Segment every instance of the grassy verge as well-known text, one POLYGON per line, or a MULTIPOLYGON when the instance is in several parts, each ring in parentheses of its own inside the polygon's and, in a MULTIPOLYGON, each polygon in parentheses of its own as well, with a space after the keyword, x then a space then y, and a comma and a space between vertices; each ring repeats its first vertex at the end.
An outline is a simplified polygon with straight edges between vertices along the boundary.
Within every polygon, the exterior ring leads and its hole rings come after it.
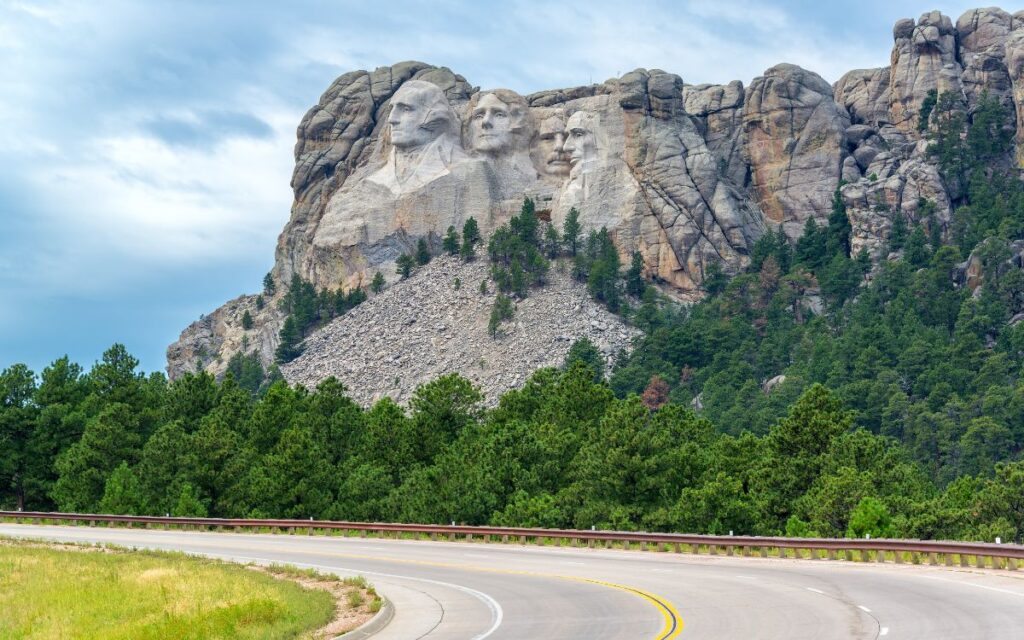
POLYGON ((85 549, 71 546, 54 547, 0 539, 0 638, 68 638, 124 640, 171 639, 258 639, 263 640, 318 637, 313 633, 335 618, 335 598, 332 593, 228 563, 193 557, 186 554, 85 549))

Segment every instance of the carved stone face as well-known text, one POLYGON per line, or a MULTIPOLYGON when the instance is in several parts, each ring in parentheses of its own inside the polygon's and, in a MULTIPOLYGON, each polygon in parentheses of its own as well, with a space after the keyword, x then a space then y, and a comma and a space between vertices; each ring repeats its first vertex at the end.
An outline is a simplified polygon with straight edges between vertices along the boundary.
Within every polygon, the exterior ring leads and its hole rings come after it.
POLYGON ((570 171, 570 159, 564 148, 566 137, 565 125, 560 117, 553 116, 544 120, 541 124, 539 134, 538 146, 540 153, 541 168, 545 174, 555 176, 567 176, 570 171))
POLYGON ((510 107, 493 94, 486 94, 479 101, 472 111, 470 118, 470 138, 472 149, 487 154, 496 154, 511 150, 514 143, 513 119, 510 107))
POLYGON ((569 156, 572 175, 576 175, 583 171, 588 170, 598 160, 599 152, 596 130, 596 120, 594 116, 588 113, 580 111, 573 114, 566 123, 566 138, 563 149, 569 156))
POLYGON ((403 150, 411 150, 424 146, 450 130, 453 125, 453 118, 449 104, 442 91, 435 85, 422 81, 411 81, 404 84, 394 95, 391 100, 391 109, 387 121, 390 127, 390 142, 397 148, 403 150))

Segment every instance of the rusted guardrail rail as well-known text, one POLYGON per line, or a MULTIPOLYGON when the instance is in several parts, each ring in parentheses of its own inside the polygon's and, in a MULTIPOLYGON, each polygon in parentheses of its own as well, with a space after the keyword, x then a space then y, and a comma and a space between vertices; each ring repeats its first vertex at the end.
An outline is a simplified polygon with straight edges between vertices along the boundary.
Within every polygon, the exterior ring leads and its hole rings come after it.
POLYGON ((1024 545, 969 542, 886 539, 840 539, 697 535, 690 534, 446 525, 436 525, 280 519, 233 519, 0 511, 0 521, 13 521, 17 523, 48 523, 96 526, 133 526, 226 531, 253 530, 274 533, 393 537, 411 536, 420 538, 493 542, 635 549, 643 551, 660 551, 770 557, 770 556, 872 562, 903 562, 968 566, 1015 570, 1024 557, 1024 545))

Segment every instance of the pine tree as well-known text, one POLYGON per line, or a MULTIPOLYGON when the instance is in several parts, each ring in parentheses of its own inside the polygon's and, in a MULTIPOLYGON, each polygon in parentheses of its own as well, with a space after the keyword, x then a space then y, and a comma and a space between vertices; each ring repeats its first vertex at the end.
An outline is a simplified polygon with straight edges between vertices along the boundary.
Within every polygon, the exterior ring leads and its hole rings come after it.
POLYGON ((504 321, 512 318, 514 314, 514 308, 511 298, 499 293, 496 297, 494 302, 489 320, 488 330, 492 338, 496 337, 499 325, 504 321))
POLYGON ((247 331, 253 329, 253 319, 251 314, 247 309, 243 314, 241 322, 243 329, 247 331))
POLYGON ((545 231, 545 247, 548 258, 553 260, 553 259, 557 258, 561 247, 561 239, 558 232, 552 224, 547 224, 545 231))
POLYGON ((208 516, 208 512, 207 508, 200 498, 198 491, 189 483, 185 483, 182 487, 177 501, 170 514, 175 517, 196 517, 200 518, 208 516))
POLYGON ((265 276, 263 280, 263 285, 264 293, 269 296, 273 296, 276 292, 276 283, 273 278, 271 273, 268 272, 265 276))
POLYGON ((459 236, 454 227, 455 226, 449 226, 446 234, 443 240, 443 248, 448 254, 453 256, 458 254, 460 250, 460 245, 459 236))
POLYGON ((829 257, 840 252, 844 257, 850 257, 850 236, 853 231, 846 211, 846 207, 839 188, 833 193, 832 208, 828 221, 826 245, 826 251, 829 257))
POLYGON ((579 222, 579 212, 574 206, 568 213, 563 223, 562 239, 566 247, 570 252, 572 256, 576 256, 581 232, 582 228, 579 222))
POLYGON ((281 364, 289 362, 299 356, 302 352, 302 336, 297 323, 293 315, 289 315, 286 319, 279 334, 279 344, 275 352, 275 359, 277 363, 281 364))
POLYGON ((890 233, 889 242, 889 251, 894 252, 901 250, 903 248, 907 238, 907 227, 905 218, 901 212, 896 212, 893 221, 890 233))
POLYGON ((642 297, 646 285, 643 279, 643 258, 639 251, 632 254, 631 265, 625 276, 627 293, 638 298, 642 297))
POLYGON ((371 282, 370 288, 373 293, 378 294, 384 289, 385 285, 385 278, 379 270, 375 275, 371 282))
POLYGON ((477 221, 472 216, 465 221, 462 233, 463 243, 474 246, 480 242, 481 237, 477 221))
POLYGON ((432 257, 429 246, 425 238, 420 238, 417 243, 416 256, 416 262, 420 265, 425 265, 429 263, 432 257))
POLYGON ((413 257, 408 254, 403 254, 396 260, 396 270, 403 280, 408 278, 411 274, 414 263, 413 257))
POLYGON ((464 241, 461 246, 460 251, 460 256, 464 262, 468 262, 472 261, 475 257, 475 251, 474 244, 464 241))

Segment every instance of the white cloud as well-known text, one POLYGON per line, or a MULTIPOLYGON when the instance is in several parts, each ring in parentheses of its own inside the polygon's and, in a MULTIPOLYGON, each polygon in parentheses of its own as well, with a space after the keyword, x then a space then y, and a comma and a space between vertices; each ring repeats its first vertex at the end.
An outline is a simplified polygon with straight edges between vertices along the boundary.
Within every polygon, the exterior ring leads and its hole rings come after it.
POLYGON ((289 187, 295 124, 301 115, 289 110, 262 110, 258 116, 272 126, 273 135, 265 140, 243 137, 227 138, 211 148, 172 146, 160 140, 131 131, 90 141, 85 152, 56 166, 39 167, 30 175, 39 193, 47 200, 43 209, 50 218, 47 226, 53 230, 48 249, 37 255, 36 275, 55 288, 77 289, 80 280, 102 284, 103 278, 81 278, 84 273, 100 274, 117 282, 135 277, 139 273, 117 273, 110 263, 143 271, 191 263, 228 261, 260 251, 270 253, 274 239, 288 218, 292 195, 289 187))

